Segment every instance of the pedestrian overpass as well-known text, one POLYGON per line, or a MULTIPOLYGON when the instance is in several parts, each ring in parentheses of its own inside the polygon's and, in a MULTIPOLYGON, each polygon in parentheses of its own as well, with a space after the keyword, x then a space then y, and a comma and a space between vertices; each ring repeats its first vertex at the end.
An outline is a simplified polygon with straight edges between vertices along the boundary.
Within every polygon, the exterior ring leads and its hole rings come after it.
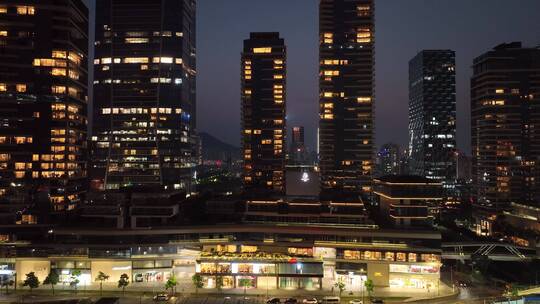
POLYGON ((467 260, 476 255, 487 256, 490 260, 497 261, 511 261, 524 262, 540 258, 539 252, 534 248, 516 246, 511 244, 501 243, 483 243, 479 242, 465 243, 442 243, 442 259, 451 260, 467 260))

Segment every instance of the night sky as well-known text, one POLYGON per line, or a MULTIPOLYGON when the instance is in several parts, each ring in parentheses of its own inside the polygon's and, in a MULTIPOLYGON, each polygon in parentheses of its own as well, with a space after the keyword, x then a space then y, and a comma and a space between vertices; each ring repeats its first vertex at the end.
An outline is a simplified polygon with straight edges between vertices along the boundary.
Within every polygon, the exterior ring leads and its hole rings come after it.
MULTIPOLYGON (((527 46, 540 46, 540 0, 376 0, 376 139, 378 145, 388 142, 395 142, 403 146, 407 144, 408 61, 421 49, 451 49, 456 51, 457 65, 458 147, 470 154, 469 135, 469 80, 473 58, 503 42, 521 41, 527 46)), ((288 47, 287 70, 287 85, 288 128, 297 125, 305 125, 307 145, 315 149, 318 118, 318 0, 198 0, 197 14, 197 79, 198 129, 209 133, 239 147, 240 131, 240 55, 243 39, 247 38, 250 31, 279 31, 288 47)))

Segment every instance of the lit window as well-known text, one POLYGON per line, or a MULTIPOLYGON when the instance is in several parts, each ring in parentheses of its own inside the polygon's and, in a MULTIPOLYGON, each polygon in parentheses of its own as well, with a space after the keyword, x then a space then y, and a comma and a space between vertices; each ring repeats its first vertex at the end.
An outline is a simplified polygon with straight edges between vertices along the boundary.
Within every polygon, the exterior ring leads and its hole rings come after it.
POLYGON ((60 58, 64 59, 67 58, 67 53, 64 51, 60 51, 56 50, 52 52, 52 58, 60 58))
POLYGON ((100 64, 100 59, 94 59, 94 64, 96 65, 100 64))
POLYGON ((362 17, 369 16, 370 14, 370 6, 368 5, 358 5, 357 8, 357 15, 362 17))
POLYGON ((283 75, 278 74, 274 75, 273 79, 274 78, 275 79, 283 79, 283 75))
POLYGON ((504 89, 496 89, 495 92, 497 94, 504 94, 504 89))
POLYGON ((323 119, 327 120, 329 119, 333 119, 334 117, 334 115, 332 114, 324 114, 323 117, 323 119))
POLYGON ((274 62, 274 64, 279 65, 283 64, 283 60, 279 59, 275 59, 274 62))
POLYGON ((257 48, 253 48, 253 53, 270 53, 272 52, 272 48, 270 47, 259 47, 257 48))
POLYGON ((51 71, 51 75, 56 76, 64 76, 68 75, 66 73, 66 69, 64 68, 52 68, 51 71))
POLYGON ((166 63, 168 64, 173 63, 173 57, 154 57, 153 60, 154 63, 166 63))
POLYGON ((17 84, 16 87, 16 91, 21 93, 26 92, 27 88, 26 84, 17 84))
POLYGON ((337 76, 339 75, 339 71, 337 70, 326 70, 328 71, 324 71, 323 74, 326 76, 337 76))
POLYGON ((111 64, 112 62, 112 58, 102 58, 101 60, 102 64, 111 64))
POLYGON ((6 14, 7 12, 7 7, 0 7, 0 14, 6 14))
POLYGON ((127 57, 122 61, 125 63, 148 63, 149 61, 148 57, 127 57))
POLYGON ((367 28, 360 28, 362 29, 358 29, 356 37, 356 42, 359 43, 367 43, 371 42, 371 30, 367 28))
POLYGON ((372 101, 371 97, 357 97, 357 102, 360 103, 371 103, 371 99, 372 101))
POLYGON ((332 44, 333 42, 333 33, 324 33, 323 36, 323 42, 326 44, 332 44))
POLYGON ((129 44, 133 44, 148 43, 149 41, 149 39, 147 38, 125 38, 125 43, 129 44))
POLYGON ((8 33, 7 31, 3 30, 1 31, 0 32, 0 37, 7 37, 8 33))
POLYGON ((4 92, 7 91, 7 84, 5 83, 0 83, 0 92, 4 92))
POLYGON ((66 89, 67 90, 65 86, 52 86, 51 89, 53 94, 62 94, 66 93, 66 89))
POLYGON ((17 14, 22 15, 34 15, 35 13, 35 8, 32 6, 17 6, 17 14))

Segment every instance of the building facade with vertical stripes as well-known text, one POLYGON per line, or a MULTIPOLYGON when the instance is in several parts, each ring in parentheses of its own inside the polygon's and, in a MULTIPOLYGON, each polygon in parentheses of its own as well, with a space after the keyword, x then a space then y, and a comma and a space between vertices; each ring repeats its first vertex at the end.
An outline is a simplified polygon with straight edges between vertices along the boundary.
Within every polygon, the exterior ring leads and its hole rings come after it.
POLYGON ((283 39, 279 37, 279 33, 271 32, 250 33, 250 38, 245 40, 242 54, 241 89, 242 103, 241 108, 242 122, 242 146, 244 155, 243 182, 246 193, 255 194, 285 194, 285 180, 286 130, 286 47, 283 39))
POLYGON ((473 184, 475 188, 473 194, 475 203, 478 208, 499 213, 509 208, 511 203, 540 207, 540 48, 524 48, 519 41, 500 45, 474 59, 471 83, 471 131, 473 184))
POLYGON ((7 218, 0 222, 31 224, 37 222, 31 213, 40 196, 45 203, 43 209, 51 211, 65 211, 74 209, 84 197, 86 191, 87 163, 86 141, 87 131, 87 79, 88 27, 88 9, 81 0, 22 0, 16 1, 6 0, 0 2, 0 200, 10 208, 7 218))
POLYGON ((91 169, 93 186, 102 189, 116 189, 134 186, 143 186, 168 190, 190 191, 192 170, 197 160, 195 85, 196 70, 195 53, 195 0, 132 1, 126 0, 98 0, 96 6, 96 32, 94 70, 94 106, 92 144, 93 156, 91 169))
POLYGON ((322 194, 329 194, 331 198, 336 194, 350 193, 354 195, 371 191, 371 180, 373 168, 374 146, 374 36, 375 29, 374 20, 374 0, 321 0, 319 9, 320 57, 320 75, 319 81, 320 93, 319 160, 321 172, 322 194))

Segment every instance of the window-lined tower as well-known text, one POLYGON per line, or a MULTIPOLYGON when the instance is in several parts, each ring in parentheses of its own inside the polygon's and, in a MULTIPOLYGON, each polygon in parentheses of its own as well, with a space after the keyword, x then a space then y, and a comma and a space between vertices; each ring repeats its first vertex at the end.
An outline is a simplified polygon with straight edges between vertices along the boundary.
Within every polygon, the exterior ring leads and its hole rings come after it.
POLYGON ((320 113, 319 136, 319 154, 323 197, 327 194, 331 197, 337 194, 357 194, 370 191, 374 150, 374 110, 373 106, 374 94, 374 0, 321 0, 319 9, 320 43, 320 113))
MULTIPOLYGON (((62 211, 74 209, 84 196, 87 172, 86 160, 87 92, 88 10, 81 0, 22 0, 16 1, 6 0, 0 2, 0 117, 0 197, 17 202, 35 203, 38 192, 45 193, 54 211, 62 211)), ((19 223, 33 223, 32 217, 17 218, 19 223)))
POLYGON ((244 46, 242 54, 241 88, 242 104, 242 144, 244 156, 244 172, 243 177, 246 193, 266 193, 283 194, 285 186, 284 173, 285 163, 286 105, 286 48, 283 39, 279 37, 279 33, 269 32, 251 33, 249 39, 244 40, 244 46))
POLYGON ((443 182, 447 185, 453 184, 456 176, 456 137, 456 92, 455 69, 455 52, 451 50, 422 50, 409 63, 409 157, 410 173, 443 182))
POLYGON ((192 170, 196 162, 195 101, 195 0, 168 0, 146 1, 116 0, 98 0, 96 8, 96 33, 94 71, 94 108, 92 180, 96 186, 106 189, 116 189, 133 186, 142 186, 172 190, 189 190, 192 170))
POLYGON ((524 48, 520 42, 506 43, 502 44, 474 59, 471 83, 471 120, 472 166, 473 183, 476 188, 474 192, 476 206, 491 212, 501 212, 514 203, 539 207, 540 197, 540 48, 524 48))

